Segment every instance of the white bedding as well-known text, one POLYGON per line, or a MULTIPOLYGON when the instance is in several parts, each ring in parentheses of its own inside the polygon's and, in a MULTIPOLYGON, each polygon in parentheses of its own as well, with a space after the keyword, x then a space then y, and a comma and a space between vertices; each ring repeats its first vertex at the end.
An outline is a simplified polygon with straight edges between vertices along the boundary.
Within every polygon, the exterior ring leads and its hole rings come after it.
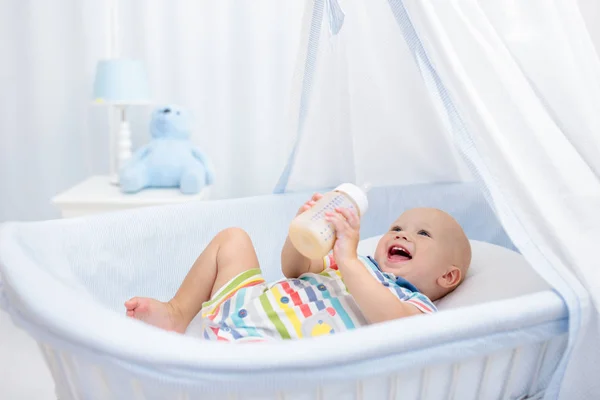
MULTIPOLYGON (((166 300, 173 294, 195 258, 214 234, 224 227, 237 225, 249 230, 268 280, 279 278, 279 252, 287 230, 288 223, 307 194, 295 194, 216 202, 206 202, 170 207, 159 207, 78 219, 28 224, 4 225, 0 242, 0 264, 8 293, 28 317, 39 324, 112 352, 121 352, 143 358, 166 357, 173 353, 154 347, 151 351, 146 350, 154 340, 165 340, 181 351, 179 360, 198 361, 191 349, 198 345, 139 324, 124 317, 122 301, 134 295, 151 296, 166 300), (140 337, 149 338, 137 343, 134 339, 140 337)), ((465 199, 465 187, 442 186, 427 191, 428 202, 423 201, 421 189, 411 193, 409 187, 396 191, 396 197, 407 207, 436 203, 438 198, 448 201, 453 191, 462 194, 461 202, 479 203, 474 199, 465 199)), ((389 206, 393 203, 388 191, 372 191, 370 218, 382 221, 382 229, 403 210, 389 206)), ((467 216, 481 221, 488 215, 483 200, 479 209, 471 207, 467 216)), ((329 356, 340 361, 349 356, 348 350, 334 357, 335 350, 328 349, 329 356)), ((421 320, 393 322, 399 325, 429 323, 421 320)), ((479 279, 476 265, 464 287, 470 279, 479 279)), ((464 218, 461 224, 469 229, 474 225, 464 218)), ((520 256, 506 252, 505 256, 518 261, 520 256)), ((374 223, 365 217, 364 231, 374 223)), ((490 231, 495 231, 494 220, 488 218, 490 231)), ((512 262, 499 264, 504 270, 512 262)), ((378 340, 376 335, 370 341, 376 346, 378 340)), ((544 307, 526 312, 539 313, 544 307)), ((516 310, 512 318, 519 319, 520 315, 516 310)), ((475 319, 464 323, 478 325, 475 319)), ((356 332, 347 336, 362 335, 367 333, 356 332)), ((320 342, 307 342, 320 348, 320 342)), ((205 355, 207 350, 203 347, 198 349, 205 355)), ((445 208, 451 210, 454 206, 448 203, 445 208)), ((210 362, 221 363, 221 357, 210 362)), ((278 355, 280 361, 288 355, 278 355)), ((480 259, 477 251, 473 260, 480 259)), ((487 247, 498 252, 498 247, 487 247)), ((498 270, 491 265, 489 271, 498 270)), ((402 343, 411 342, 404 337, 402 343)), ((384 328, 370 327, 376 331, 384 328)), ((480 231, 479 236, 487 235, 480 231)))
MULTIPOLYGON (((7 309, 17 323, 42 343, 116 372, 115 379, 126 374, 152 382, 177 382, 208 390, 216 389, 215 381, 226 383, 228 388, 242 390, 249 385, 269 387, 305 387, 308 381, 363 379, 435 363, 453 363, 480 355, 541 342, 562 335, 566 330, 566 312, 560 297, 548 290, 503 300, 494 299, 478 304, 448 309, 430 316, 419 316, 370 326, 330 337, 247 346, 237 346, 198 340, 192 336, 169 333, 124 316, 123 301, 133 295, 150 296, 166 299, 173 294, 194 259, 214 234, 227 226, 238 225, 251 232, 267 280, 280 277, 279 254, 289 221, 307 194, 295 194, 144 209, 100 216, 26 224, 5 224, 0 229, 0 305, 7 309)), ((395 197, 386 190, 373 191, 369 220, 366 215, 362 232, 381 232, 405 208, 446 202, 445 209, 455 213, 470 236, 504 239, 485 203, 476 197, 468 197, 468 188, 449 185, 425 192, 402 188, 395 197), (460 202, 472 205, 468 210, 447 202, 454 193, 460 202)), ((468 283, 486 275, 475 266, 463 289, 468 292, 468 283)), ((521 256, 505 253, 516 261, 521 256)), ((518 265, 507 261, 499 266, 518 265)))

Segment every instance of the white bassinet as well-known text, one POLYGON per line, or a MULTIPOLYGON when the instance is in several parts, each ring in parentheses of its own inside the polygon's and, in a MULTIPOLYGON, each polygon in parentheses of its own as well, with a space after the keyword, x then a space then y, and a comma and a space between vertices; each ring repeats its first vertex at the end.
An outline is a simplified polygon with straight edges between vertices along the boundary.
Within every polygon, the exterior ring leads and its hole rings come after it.
POLYGON ((600 399, 600 382, 597 378, 600 288, 596 251, 600 233, 600 64, 575 4, 568 0, 494 1, 472 0, 308 0, 292 105, 295 143, 274 195, 146 209, 71 220, 5 224, 0 229, 0 302, 17 324, 37 339, 55 380, 60 399, 462 399, 600 399), (378 324, 330 337, 252 345, 230 345, 199 340, 192 326, 187 336, 162 331, 124 317, 122 301, 134 295, 170 298, 193 261, 216 232, 229 226, 239 226, 251 233, 267 280, 279 278, 279 254, 293 213, 314 189, 329 188, 345 181, 373 183, 370 208, 361 225, 362 238, 378 235, 406 208, 423 205, 445 209, 458 219, 471 239, 519 250, 520 255, 493 247, 476 247, 478 270, 511 271, 507 276, 478 274, 470 277, 456 293, 440 302, 440 313, 378 324), (412 103, 432 111, 418 131, 411 128, 417 118, 412 103))
MULTIPOLYGON (((165 332, 124 316, 123 301, 134 295, 152 296, 163 300, 170 299, 198 253, 220 229, 234 225, 244 228, 252 235, 267 280, 281 277, 279 256, 290 218, 308 194, 302 193, 213 202, 204 202, 68 220, 2 226, 0 241, 3 304, 18 325, 27 330, 38 342, 53 374, 59 399, 263 399, 461 399, 530 398, 543 392, 564 351, 566 340, 566 310, 559 296, 536 281, 523 289, 520 297, 499 300, 492 297, 470 307, 444 309, 438 314, 375 325, 333 337, 256 345, 226 345, 197 339, 193 324, 187 336, 165 332)), ((471 238, 509 247, 513 246, 476 187, 467 183, 376 188, 370 193, 370 211, 364 218, 361 235, 365 238, 382 232, 403 209, 424 205, 442 208, 455 215, 471 238)), ((507 283, 487 280, 490 289, 507 283)))

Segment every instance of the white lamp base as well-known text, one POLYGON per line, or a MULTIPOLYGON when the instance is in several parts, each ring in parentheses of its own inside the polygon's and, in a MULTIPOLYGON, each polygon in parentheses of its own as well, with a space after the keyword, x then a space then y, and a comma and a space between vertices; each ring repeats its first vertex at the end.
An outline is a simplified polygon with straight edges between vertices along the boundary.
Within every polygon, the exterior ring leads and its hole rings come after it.
MULTIPOLYGON (((126 121, 125 106, 119 106, 118 108, 120 112, 120 123, 118 132, 116 138, 116 145, 111 150, 111 170, 109 176, 110 183, 114 185, 119 185, 119 172, 122 168, 132 157, 132 150, 131 132, 129 123, 126 121), (113 157, 116 151, 116 159, 113 157)), ((115 142, 111 142, 112 146, 115 142)))
MULTIPOLYGON (((131 133, 129 123, 123 119, 121 122, 119 132, 117 138, 117 162, 118 168, 117 173, 125 164, 132 156, 131 146, 132 148, 131 133)), ((124 117, 124 110, 123 115, 124 117)))
POLYGON ((120 186, 119 174, 113 174, 109 176, 109 183, 112 185, 116 186, 120 186))

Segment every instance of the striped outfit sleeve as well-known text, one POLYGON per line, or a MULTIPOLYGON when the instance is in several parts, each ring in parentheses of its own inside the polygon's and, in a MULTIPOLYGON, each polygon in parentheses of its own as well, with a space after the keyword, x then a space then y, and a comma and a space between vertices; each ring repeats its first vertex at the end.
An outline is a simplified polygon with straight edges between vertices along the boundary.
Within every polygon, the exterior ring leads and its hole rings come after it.
POLYGON ((329 269, 338 270, 338 267, 335 260, 333 256, 333 252, 331 252, 325 256, 323 260, 323 264, 324 270, 329 269))
POLYGON ((413 305, 417 308, 424 313, 428 314, 433 313, 437 311, 437 309, 433 303, 428 297, 423 294, 419 292, 412 292, 409 296, 402 300, 413 305))

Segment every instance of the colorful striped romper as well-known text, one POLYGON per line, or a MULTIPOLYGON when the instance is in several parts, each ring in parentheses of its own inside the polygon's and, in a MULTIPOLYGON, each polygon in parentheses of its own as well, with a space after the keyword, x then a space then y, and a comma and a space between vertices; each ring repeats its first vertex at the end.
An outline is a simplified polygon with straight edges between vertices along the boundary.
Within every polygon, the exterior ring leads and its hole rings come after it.
MULTIPOLYGON (((368 324, 365 318, 344 284, 332 255, 324 257, 324 269, 320 274, 310 273, 303 274, 297 279, 284 279, 268 285, 262 277, 260 269, 248 270, 238 275, 220 289, 211 300, 203 304, 202 311, 203 338, 210 340, 233 341, 261 341, 273 339, 295 339, 337 333, 368 324)), ((389 289, 398 299, 412 304, 425 313, 431 313, 436 311, 434 304, 411 284, 402 278, 397 278, 393 274, 382 272, 374 258, 358 256, 360 260, 376 280, 389 289)))

